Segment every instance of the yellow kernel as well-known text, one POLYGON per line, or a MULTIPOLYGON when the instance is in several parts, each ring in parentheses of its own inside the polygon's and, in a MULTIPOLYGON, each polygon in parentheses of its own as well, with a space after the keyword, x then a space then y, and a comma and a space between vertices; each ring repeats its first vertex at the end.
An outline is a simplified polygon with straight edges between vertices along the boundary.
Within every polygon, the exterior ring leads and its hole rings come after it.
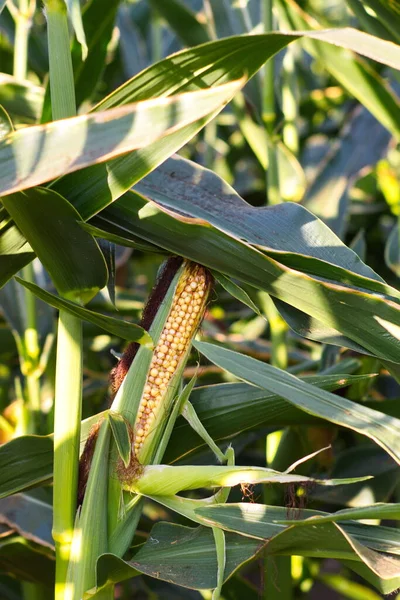
POLYGON ((203 297, 205 293, 204 290, 199 290, 198 293, 200 297, 203 297))
POLYGON ((177 344, 174 342, 172 343, 171 344, 171 349, 175 350, 177 348, 177 344))
POLYGON ((153 377, 157 377, 158 375, 158 371, 159 373, 158 369, 154 368, 152 370, 151 368, 150 375, 153 377))
POLYGON ((144 408, 145 407, 147 406, 147 401, 146 399, 142 399, 141 404, 144 408))
POLYGON ((161 352, 166 353, 168 352, 168 346, 164 345, 161 345, 160 350, 161 352))
POLYGON ((198 287, 198 284, 194 281, 193 280, 190 284, 191 289, 194 290, 198 287))
POLYGON ((145 393, 149 393, 151 389, 151 386, 147 384, 146 386, 145 384, 144 391, 145 393))
POLYGON ((157 358, 160 359, 164 359, 166 355, 164 352, 158 352, 157 354, 157 358))
MULTIPOLYGON (((155 405, 155 401, 153 400, 149 400, 149 403, 148 403, 150 410, 152 407, 153 409, 155 405)), ((159 394, 158 393, 158 390, 156 390, 156 394, 155 395, 159 394)))
POLYGON ((175 321, 179 326, 182 322, 182 317, 178 316, 179 317, 176 317, 175 321))
POLYGON ((156 363, 160 366, 161 366, 163 362, 162 358, 157 358, 156 363))
POLYGON ((178 346, 178 350, 182 351, 185 347, 186 346, 182 343, 181 342, 178 346))
POLYGON ((141 428, 137 430, 137 437, 141 437, 144 433, 144 430, 141 428))
MULTIPOLYGON (((153 398, 157 396, 158 394, 158 389, 154 387, 151 391, 151 395, 153 398)), ((153 400, 149 400, 148 402, 148 406, 151 406, 151 402, 152 403, 154 404, 153 400)))
POLYGON ((173 373, 175 372, 175 367, 171 366, 169 366, 167 370, 168 372, 173 373))
POLYGON ((153 383, 155 378, 153 376, 149 376, 148 379, 149 382, 152 383, 153 383))
POLYGON ((164 360, 163 363, 162 367, 163 366, 165 368, 167 368, 169 365, 169 360, 164 360))
POLYGON ((200 311, 200 306, 196 305, 193 307, 193 311, 197 313, 198 312, 200 311))
POLYGON ((159 389, 161 390, 165 390, 167 386, 166 385, 166 384, 162 382, 161 384, 160 382, 159 389))
POLYGON ((173 340, 173 335, 172 335, 169 333, 166 337, 166 338, 168 342, 172 342, 173 340))
POLYGON ((162 382, 162 380, 159 376, 157 379, 156 377, 155 384, 159 386, 162 382))
POLYGON ((169 330, 169 334, 173 336, 176 334, 176 330, 172 328, 169 330))
POLYGON ((175 368, 176 367, 178 363, 177 364, 177 360, 172 360, 171 363, 171 368, 175 368))

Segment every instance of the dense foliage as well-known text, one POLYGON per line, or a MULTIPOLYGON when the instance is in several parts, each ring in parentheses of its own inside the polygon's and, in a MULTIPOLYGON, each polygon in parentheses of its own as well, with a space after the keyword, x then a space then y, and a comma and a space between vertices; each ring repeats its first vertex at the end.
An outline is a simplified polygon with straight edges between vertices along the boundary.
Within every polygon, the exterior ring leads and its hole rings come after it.
POLYGON ((43 0, 0 0, 0 597, 5 599, 220 598, 318 598, 332 589, 336 598, 377 599, 400 588, 399 484, 400 442, 400 233, 399 134, 400 9, 397 0, 43 0))

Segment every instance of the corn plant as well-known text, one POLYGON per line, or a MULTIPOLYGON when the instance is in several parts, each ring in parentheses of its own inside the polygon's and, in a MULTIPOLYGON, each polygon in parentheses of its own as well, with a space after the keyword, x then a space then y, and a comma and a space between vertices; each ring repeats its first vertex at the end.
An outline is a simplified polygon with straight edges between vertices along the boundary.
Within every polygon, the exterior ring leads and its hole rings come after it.
POLYGON ((399 124, 400 12, 396 3, 377 0, 335 0, 329 8, 319 1, 226 0, 44 1, 44 11, 32 0, 0 0, 0 298, 4 351, 0 351, 0 565, 0 591, 5 598, 72 600, 121 597, 178 598, 301 598, 318 585, 355 597, 378 598, 400 587, 398 467, 400 460, 400 415, 396 398, 400 381, 399 202, 399 124), (325 570, 328 559, 335 559, 336 573, 325 570))

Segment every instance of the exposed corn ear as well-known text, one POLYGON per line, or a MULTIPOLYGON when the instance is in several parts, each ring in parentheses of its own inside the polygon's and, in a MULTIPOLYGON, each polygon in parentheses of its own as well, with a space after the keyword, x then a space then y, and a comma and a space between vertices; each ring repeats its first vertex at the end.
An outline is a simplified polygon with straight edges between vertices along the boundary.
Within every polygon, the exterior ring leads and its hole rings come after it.
POLYGON ((192 340, 203 317, 210 286, 210 278, 204 267, 191 263, 186 263, 176 289, 168 316, 153 354, 142 397, 138 408, 134 431, 134 451, 139 459, 149 433, 154 427, 167 393, 168 386, 187 355, 192 340))

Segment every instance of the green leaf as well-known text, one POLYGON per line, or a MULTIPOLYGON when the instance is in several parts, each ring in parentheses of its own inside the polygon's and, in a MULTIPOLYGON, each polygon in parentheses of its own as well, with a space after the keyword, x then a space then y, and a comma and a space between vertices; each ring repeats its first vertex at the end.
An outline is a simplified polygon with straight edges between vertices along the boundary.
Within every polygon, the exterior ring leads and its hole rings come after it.
MULTIPOLYGON (((380 532, 384 535, 388 528, 372 527, 357 525, 350 527, 340 527, 332 523, 318 524, 316 520, 314 526, 305 528, 288 527, 273 524, 280 515, 284 516, 287 509, 283 507, 275 507, 249 503, 243 504, 216 505, 197 509, 196 513, 200 516, 207 519, 210 525, 222 527, 226 530, 233 531, 261 539, 268 539, 266 552, 272 555, 277 554, 311 556, 342 559, 362 562, 376 575, 385 580, 396 579, 398 584, 400 573, 400 560, 388 554, 392 551, 390 543, 382 544, 379 554, 368 545, 374 546, 373 532, 380 532)), ((318 515, 317 511, 304 511, 308 516, 318 515)))
POLYGON ((1 446, 0 453, 0 498, 5 497, 31 487, 42 485, 51 481, 53 466, 53 443, 51 437, 29 436, 24 436, 15 439, 1 446))
POLYGON ((62 196, 51 190, 36 188, 24 192, 14 193, 2 199, 4 205, 28 240, 43 264, 50 274, 59 293, 67 298, 76 299, 85 303, 95 296, 98 291, 106 285, 107 277, 107 271, 104 259, 99 248, 92 236, 83 230, 78 223, 80 217, 76 210, 62 196))
POLYGON ((215 173, 179 156, 174 156, 169 159, 134 187, 139 193, 162 207, 211 224, 217 229, 237 239, 242 240, 258 247, 280 262, 294 268, 300 268, 304 271, 389 295, 400 296, 396 290, 384 284, 383 280, 351 250, 321 221, 300 205, 292 203, 285 203, 269 207, 254 207, 244 201, 234 189, 215 173), (293 230, 300 232, 298 236, 293 235, 293 230), (220 200, 215 202, 216 191, 220 200))
POLYGON ((132 441, 130 437, 127 423, 121 414, 109 410, 108 418, 119 455, 121 458, 126 468, 128 467, 131 459, 131 451, 132 441))
MULTIPOLYGON (((107 554, 100 557, 97 563, 97 585, 101 587, 108 583, 114 583, 128 579, 141 573, 192 589, 213 589, 217 583, 217 567, 215 543, 211 529, 203 527, 191 528, 169 523, 158 523, 152 529, 148 540, 128 563, 113 555, 107 554)), ((254 557, 264 545, 258 541, 244 538, 229 532, 226 536, 226 558, 225 579, 229 578, 240 565, 254 557)))
POLYGON ((239 286, 227 277, 217 272, 212 272, 215 278, 228 293, 247 306, 258 315, 262 316, 258 308, 251 299, 244 289, 239 286))
POLYGON ((52 536, 52 509, 51 505, 45 503, 31 496, 22 494, 16 494, 0 500, 0 522, 6 524, 17 533, 24 538, 37 544, 54 550, 54 542, 52 536))
MULTIPOLYGON (((259 388, 243 383, 231 383, 197 387, 193 390, 190 399, 202 424, 214 440, 223 440, 239 434, 244 431, 256 430, 262 427, 269 427, 273 429, 279 429, 286 426, 321 424, 319 419, 302 411, 282 398, 274 394, 270 394, 259 388)), ((165 462, 172 463, 204 445, 187 423, 181 420, 177 422, 165 456, 165 462)), ((359 376, 337 375, 335 376, 315 376, 301 378, 306 382, 330 391, 349 385, 353 381, 357 381, 359 376)), ((378 405, 384 412, 384 406, 378 405)))
MULTIPOLYGON (((0 171, 1 177, 0 194, 4 195, 49 181, 61 175, 81 169, 86 166, 101 162, 142 147, 147 147, 167 134, 178 130, 208 115, 220 110, 243 84, 245 80, 238 80, 208 89, 157 99, 140 102, 103 111, 56 121, 51 123, 24 128, 8 136, 0 145, 0 171)), ((65 188, 59 184, 55 187, 60 193, 65 188)), ((95 195, 94 189, 90 189, 90 194, 95 195)))
POLYGON ((303 410, 328 421, 354 430, 372 439, 390 454, 400 464, 400 420, 388 416, 380 412, 336 396, 323 390, 319 390, 290 374, 265 363, 215 345, 203 342, 194 342, 194 346, 212 362, 251 384, 258 386, 278 394, 303 410))
POLYGON ((319 516, 314 516, 310 519, 299 519, 294 522, 291 520, 276 521, 285 524, 307 526, 323 522, 339 522, 351 520, 370 519, 400 520, 400 504, 377 503, 373 505, 360 508, 353 508, 341 510, 329 515, 319 516))
MULTIPOLYGON (((147 205, 144 199, 134 192, 129 192, 108 208, 92 221, 94 225, 119 235, 140 237, 165 249, 216 270, 267 292, 346 335, 360 347, 380 358, 399 361, 399 346, 400 306, 397 301, 375 294, 341 285, 319 278, 315 278, 285 266, 245 243, 231 237, 197 221, 189 223, 187 218, 171 216, 153 207, 151 214, 144 212, 147 205)), ((368 279, 368 285, 373 285, 372 279, 368 279)), ((282 227, 289 228, 286 221, 282 227)))
MULTIPOLYGON (((149 465, 144 467, 143 471, 139 478, 129 483, 127 482, 123 484, 124 489, 148 496, 172 496, 184 490, 197 489, 204 487, 229 487, 244 484, 269 483, 297 483, 316 482, 321 485, 339 485, 358 482, 360 478, 339 479, 335 480, 330 479, 318 480, 299 475, 278 472, 271 469, 251 466, 199 466, 195 465, 185 466, 149 465)), ((368 479, 367 476, 361 479, 368 479)))
POLYGON ((140 344, 143 344, 149 348, 153 348, 153 343, 150 335, 140 326, 129 322, 101 314, 59 297, 41 288, 35 284, 16 277, 15 279, 39 298, 55 308, 64 310, 73 315, 84 320, 92 323, 110 333, 116 336, 129 341, 134 341, 140 344))
MULTIPOLYGON (((207 86, 212 87, 221 83, 242 78, 242 85, 256 73, 265 62, 280 50, 304 34, 294 32, 232 37, 208 43, 192 49, 184 50, 153 65, 133 78, 97 105, 95 111, 109 108, 158 96, 167 96, 207 86), (221 60, 224 66, 221 73, 221 60)), ((193 125, 179 132, 164 137, 163 144, 153 144, 129 157, 110 162, 107 167, 97 167, 73 177, 67 176, 57 183, 56 189, 71 201, 85 219, 97 213, 160 164, 187 141, 204 125, 205 121, 193 125)), ((400 52, 397 46, 349 28, 341 30, 311 31, 304 35, 329 43, 349 47, 379 61, 400 68, 400 52)), ((385 91, 389 98, 393 122, 400 122, 400 110, 391 95, 385 91)), ((213 117, 210 110, 209 120, 213 117)))
POLYGON ((88 51, 86 59, 82 60, 82 50, 78 42, 75 39, 72 44, 72 54, 75 85, 75 90, 77 106, 80 106, 83 101, 92 97, 96 89, 96 86, 106 65, 107 52, 107 48, 111 38, 114 27, 116 13, 119 7, 119 1, 99 0, 91 0, 82 7, 82 14, 83 26, 86 36, 88 51))

